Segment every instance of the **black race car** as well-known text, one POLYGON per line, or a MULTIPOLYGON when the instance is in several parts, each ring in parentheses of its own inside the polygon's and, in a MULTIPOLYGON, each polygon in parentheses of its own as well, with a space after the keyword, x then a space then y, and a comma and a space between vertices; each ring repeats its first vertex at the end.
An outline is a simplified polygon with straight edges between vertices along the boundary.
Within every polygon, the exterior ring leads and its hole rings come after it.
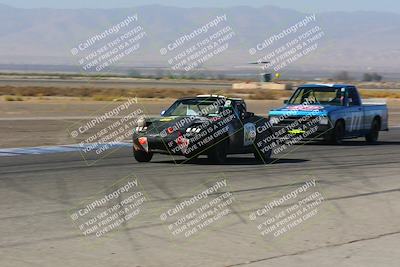
POLYGON ((175 155, 182 155, 188 158, 194 158, 200 155, 207 155, 210 161, 214 163, 224 163, 228 154, 237 154, 254 153, 256 158, 265 162, 270 160, 271 152, 270 145, 271 128, 267 119, 247 112, 245 103, 243 99, 212 95, 202 95, 196 97, 180 99, 173 103, 171 107, 161 113, 161 118, 144 118, 139 120, 133 134, 133 151, 135 159, 139 162, 149 162, 155 153, 175 155))

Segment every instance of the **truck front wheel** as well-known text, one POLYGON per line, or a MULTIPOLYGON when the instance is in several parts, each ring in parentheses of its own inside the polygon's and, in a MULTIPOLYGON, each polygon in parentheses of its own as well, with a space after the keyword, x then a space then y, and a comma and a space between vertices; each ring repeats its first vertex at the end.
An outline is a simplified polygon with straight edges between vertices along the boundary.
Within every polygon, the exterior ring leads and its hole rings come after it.
POLYGON ((345 133, 345 127, 344 122, 340 120, 341 121, 336 122, 335 127, 328 132, 325 136, 325 141, 330 144, 334 144, 338 145, 343 143, 343 141, 345 133))

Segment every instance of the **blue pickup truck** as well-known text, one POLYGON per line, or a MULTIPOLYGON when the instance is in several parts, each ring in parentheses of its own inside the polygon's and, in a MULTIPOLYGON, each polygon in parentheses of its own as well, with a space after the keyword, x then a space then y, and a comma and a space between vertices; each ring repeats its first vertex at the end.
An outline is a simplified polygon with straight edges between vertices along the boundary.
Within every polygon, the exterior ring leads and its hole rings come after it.
POLYGON ((337 84, 307 84, 299 87, 288 100, 284 101, 284 106, 280 108, 269 111, 269 122, 274 132, 287 132, 293 136, 304 134, 308 128, 313 127, 313 131, 306 136, 309 138, 322 138, 329 143, 334 144, 341 144, 343 139, 364 137, 368 143, 373 143, 377 142, 379 135, 379 131, 388 131, 388 110, 385 103, 375 104, 377 103, 363 103, 356 87, 351 85, 337 84))

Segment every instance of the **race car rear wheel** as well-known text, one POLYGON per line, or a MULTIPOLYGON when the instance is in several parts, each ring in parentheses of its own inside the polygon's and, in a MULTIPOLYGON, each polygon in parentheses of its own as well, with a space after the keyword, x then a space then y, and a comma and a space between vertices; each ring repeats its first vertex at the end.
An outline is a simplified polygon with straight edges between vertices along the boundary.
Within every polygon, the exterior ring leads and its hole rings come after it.
POLYGON ((376 143, 378 141, 379 135, 380 125, 378 119, 375 118, 372 123, 371 126, 370 132, 365 136, 366 142, 370 144, 376 143))
POLYGON ((134 151, 134 159, 135 157, 136 161, 141 162, 150 162, 153 156, 153 153, 149 152, 142 151, 138 150, 140 151, 134 151))
POLYGON ((334 144, 339 145, 343 143, 343 141, 345 134, 345 127, 344 122, 340 120, 341 121, 336 122, 335 127, 328 132, 325 136, 324 138, 326 142, 330 144, 334 144))
POLYGON ((266 132, 268 133, 257 136, 256 142, 254 144, 255 149, 254 154, 255 159, 264 163, 269 163, 271 160, 272 151, 271 144, 272 142, 268 140, 269 135, 271 135, 271 132, 266 132))
POLYGON ((263 153, 262 151, 258 150, 254 152, 254 156, 256 160, 261 161, 264 163, 269 163, 271 161, 271 157, 272 151, 271 149, 267 149, 267 150, 268 151, 263 153))
POLYGON ((216 144, 209 150, 207 156, 208 156, 208 160, 212 163, 219 164, 225 163, 226 161, 227 155, 227 151, 226 142, 223 141, 216 144))

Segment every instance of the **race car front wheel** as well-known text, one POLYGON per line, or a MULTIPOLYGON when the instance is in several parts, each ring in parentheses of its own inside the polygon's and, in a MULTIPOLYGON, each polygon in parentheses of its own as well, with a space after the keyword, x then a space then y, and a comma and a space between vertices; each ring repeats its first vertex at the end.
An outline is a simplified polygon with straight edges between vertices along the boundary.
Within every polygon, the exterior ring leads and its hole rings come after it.
POLYGON ((254 145, 255 148, 254 152, 254 156, 257 161, 260 161, 264 163, 270 163, 271 161, 272 149, 271 145, 272 143, 273 142, 268 140, 268 136, 272 134, 269 131, 267 134, 263 134, 257 137, 256 141, 254 145))
POLYGON ((142 151, 138 150, 140 151, 134 151, 134 159, 135 157, 136 161, 141 162, 150 162, 153 156, 153 153, 149 152, 142 151))
POLYGON ((271 161, 271 159, 272 149, 265 149, 268 151, 264 152, 261 150, 257 149, 254 153, 254 156, 257 161, 262 161, 264 163, 270 163, 271 161))

